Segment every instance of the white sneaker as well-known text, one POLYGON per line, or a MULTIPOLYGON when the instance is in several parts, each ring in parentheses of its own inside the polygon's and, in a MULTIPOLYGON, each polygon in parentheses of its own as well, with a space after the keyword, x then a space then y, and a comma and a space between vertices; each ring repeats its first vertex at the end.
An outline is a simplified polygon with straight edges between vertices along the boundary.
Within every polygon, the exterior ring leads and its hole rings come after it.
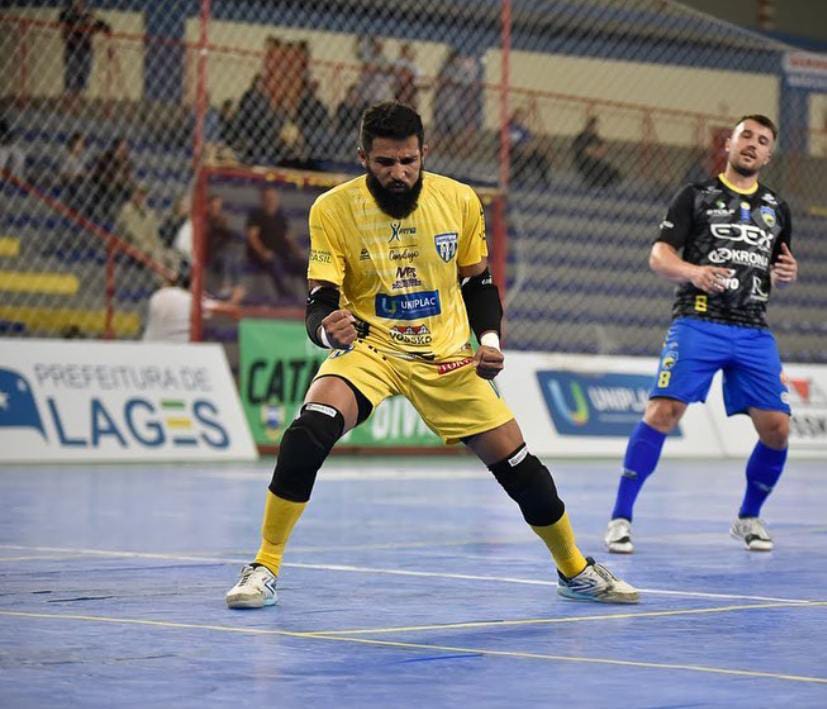
POLYGON ((620 603, 631 604, 639 602, 639 592, 629 584, 617 578, 605 567, 595 562, 591 557, 587 557, 587 566, 581 573, 569 580, 558 571, 558 594, 569 599, 608 603, 620 603))
POLYGON ((630 554, 635 550, 631 540, 631 523, 624 518, 617 518, 610 521, 604 539, 605 545, 609 552, 613 553, 630 554))
POLYGON ((762 521, 757 517, 749 517, 747 518, 738 518, 734 521, 730 530, 730 535, 734 538, 741 540, 745 543, 747 550, 754 551, 771 551, 774 545, 772 540, 762 521))
POLYGON ((226 603, 229 608, 258 608, 275 604, 277 599, 276 586, 276 577, 270 570, 263 566, 246 565, 242 568, 239 580, 225 596, 226 603))

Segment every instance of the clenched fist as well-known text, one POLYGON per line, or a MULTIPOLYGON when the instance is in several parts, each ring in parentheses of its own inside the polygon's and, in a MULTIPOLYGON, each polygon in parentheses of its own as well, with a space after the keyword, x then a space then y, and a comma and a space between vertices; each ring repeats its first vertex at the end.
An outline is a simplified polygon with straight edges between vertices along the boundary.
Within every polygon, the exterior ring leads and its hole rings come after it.
POLYGON ((474 356, 474 361, 477 374, 482 378, 488 380, 494 379, 504 367, 504 355, 500 350, 489 346, 480 346, 474 356))

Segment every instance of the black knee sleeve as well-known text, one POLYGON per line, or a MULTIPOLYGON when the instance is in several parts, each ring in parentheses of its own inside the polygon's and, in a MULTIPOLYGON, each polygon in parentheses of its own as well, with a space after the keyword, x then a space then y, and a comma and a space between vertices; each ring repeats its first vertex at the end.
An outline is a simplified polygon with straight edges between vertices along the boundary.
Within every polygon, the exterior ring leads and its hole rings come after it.
POLYGON ((505 459, 489 467, 494 476, 508 494, 519 506, 526 522, 534 526, 546 526, 557 522, 565 513, 565 506, 559 497, 553 480, 547 468, 523 445, 505 459))
POLYGON ((305 502, 309 500, 317 473, 333 446, 342 434, 344 427, 344 419, 342 414, 334 408, 323 404, 309 403, 302 407, 300 416, 293 421, 283 435, 276 465, 269 489, 274 494, 284 499, 295 502, 305 502))

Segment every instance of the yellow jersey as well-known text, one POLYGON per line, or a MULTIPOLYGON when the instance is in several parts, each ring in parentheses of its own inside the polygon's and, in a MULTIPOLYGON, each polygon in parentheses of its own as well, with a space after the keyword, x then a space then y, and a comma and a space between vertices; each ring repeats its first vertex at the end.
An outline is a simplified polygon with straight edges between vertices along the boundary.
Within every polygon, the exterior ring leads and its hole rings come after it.
POLYGON ((310 251, 308 279, 333 283, 341 289, 340 306, 370 325, 367 342, 383 350, 439 360, 456 354, 470 340, 470 328, 459 282, 458 267, 478 264, 487 254, 483 211, 479 198, 469 186, 444 176, 423 171, 423 185, 416 209, 404 219, 395 219, 381 211, 367 186, 366 176, 361 176, 335 187, 316 199, 309 214, 310 251))

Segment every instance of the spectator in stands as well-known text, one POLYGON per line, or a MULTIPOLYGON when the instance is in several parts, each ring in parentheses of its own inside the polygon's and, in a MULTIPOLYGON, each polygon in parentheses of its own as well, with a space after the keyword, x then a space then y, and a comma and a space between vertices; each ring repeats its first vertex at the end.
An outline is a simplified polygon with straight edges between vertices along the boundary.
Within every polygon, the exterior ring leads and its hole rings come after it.
POLYGON ((305 286, 304 282, 292 283, 293 277, 303 274, 307 262, 305 256, 289 234, 289 222, 280 205, 280 195, 275 186, 269 185, 261 191, 261 206, 252 211, 248 217, 246 229, 247 257, 250 263, 257 269, 268 274, 278 297, 303 301, 305 293, 305 286))
POLYGON ((230 228, 228 219, 223 209, 223 198, 214 194, 207 197, 207 205, 204 262, 207 268, 206 289, 216 294, 219 299, 226 300, 235 305, 240 304, 245 294, 245 289, 241 282, 241 270, 243 258, 243 243, 230 228))
POLYGON ((92 188, 91 211, 93 218, 106 223, 110 223, 133 191, 133 165, 128 141, 122 137, 118 137, 112 143, 108 149, 99 155, 93 167, 91 177, 92 188))
POLYGON ((174 202, 170 211, 162 222, 158 232, 164 246, 168 248, 175 248, 190 259, 192 255, 192 228, 190 216, 191 202, 189 195, 185 193, 179 196, 174 202))
POLYGON ((17 143, 14 133, 5 117, 0 118, 0 170, 5 170, 12 174, 22 178, 24 176, 25 164, 25 154, 17 143))
POLYGON ((365 105, 390 100, 394 93, 394 79, 391 65, 384 53, 384 46, 382 40, 375 35, 367 34, 362 34, 355 39, 355 49, 356 57, 361 65, 359 77, 357 83, 361 100, 365 105))
POLYGON ((550 179, 550 168, 548 160, 542 145, 528 125, 528 111, 522 106, 515 109, 508 123, 508 134, 511 152, 512 180, 515 186, 522 187, 538 186, 543 187, 548 186, 550 179))
POLYGON ((89 159, 85 136, 80 133, 74 133, 70 137, 60 164, 58 177, 63 190, 63 201, 77 211, 81 211, 86 196, 86 187, 89 176, 89 159))
POLYGON ((482 68, 478 59, 470 54, 463 54, 455 49, 451 49, 438 73, 436 87, 434 120, 436 129, 446 144, 446 150, 462 155, 468 154, 473 147, 476 133, 481 129, 483 104, 482 87, 482 68))
POLYGON ((274 157, 282 153, 278 136, 283 123, 272 108, 264 87, 264 81, 261 75, 256 75, 241 99, 236 113, 235 128, 237 143, 237 151, 242 160, 249 164, 275 163, 274 157))
POLYGON ((93 35, 99 32, 111 34, 111 27, 105 22, 96 18, 92 12, 87 10, 85 0, 68 0, 58 19, 61 25, 64 48, 64 92, 71 97, 75 97, 85 90, 87 86, 93 59, 93 35))
POLYGON ((206 109, 204 113, 202 133, 203 147, 203 159, 208 164, 213 164, 223 159, 223 143, 221 133, 221 118, 218 109, 211 103, 209 94, 206 95, 206 109))
POLYGON ((166 342, 185 343, 191 341, 191 321, 192 299, 188 280, 184 282, 180 280, 176 283, 163 286, 151 295, 148 302, 145 326, 142 340, 146 342, 166 342))
POLYGON ((394 78, 394 95, 396 101, 416 108, 418 103, 418 92, 421 79, 421 73, 416 63, 416 51, 412 43, 405 42, 400 45, 397 59, 393 62, 392 67, 394 78))
POLYGON ((236 137, 235 132, 235 125, 236 107, 233 99, 227 99, 221 105, 219 111, 220 131, 221 141, 228 146, 234 146, 236 137))
POLYGON ((584 129, 574 138, 572 149, 574 164, 586 184, 591 187, 609 187, 617 183, 621 177, 619 171, 606 160, 608 149, 604 141, 598 132, 598 117, 592 116, 587 119, 584 129))
POLYGON ((358 85, 354 83, 349 86, 341 103, 337 106, 335 114, 335 129, 338 134, 348 134, 358 130, 358 126, 363 112, 367 105, 362 99, 360 93, 358 85))
POLYGON ((303 137, 303 141, 307 151, 308 162, 307 167, 312 170, 317 168, 317 161, 324 157, 330 141, 330 118, 327 108, 318 96, 319 82, 311 79, 306 86, 304 94, 298 108, 297 123, 303 137))
POLYGON ((159 223, 156 215, 147 203, 148 189, 143 185, 138 184, 134 187, 130 198, 121 207, 116 220, 115 231, 117 236, 136 248, 157 263, 177 271, 182 259, 172 250, 164 246, 159 234, 159 223))

